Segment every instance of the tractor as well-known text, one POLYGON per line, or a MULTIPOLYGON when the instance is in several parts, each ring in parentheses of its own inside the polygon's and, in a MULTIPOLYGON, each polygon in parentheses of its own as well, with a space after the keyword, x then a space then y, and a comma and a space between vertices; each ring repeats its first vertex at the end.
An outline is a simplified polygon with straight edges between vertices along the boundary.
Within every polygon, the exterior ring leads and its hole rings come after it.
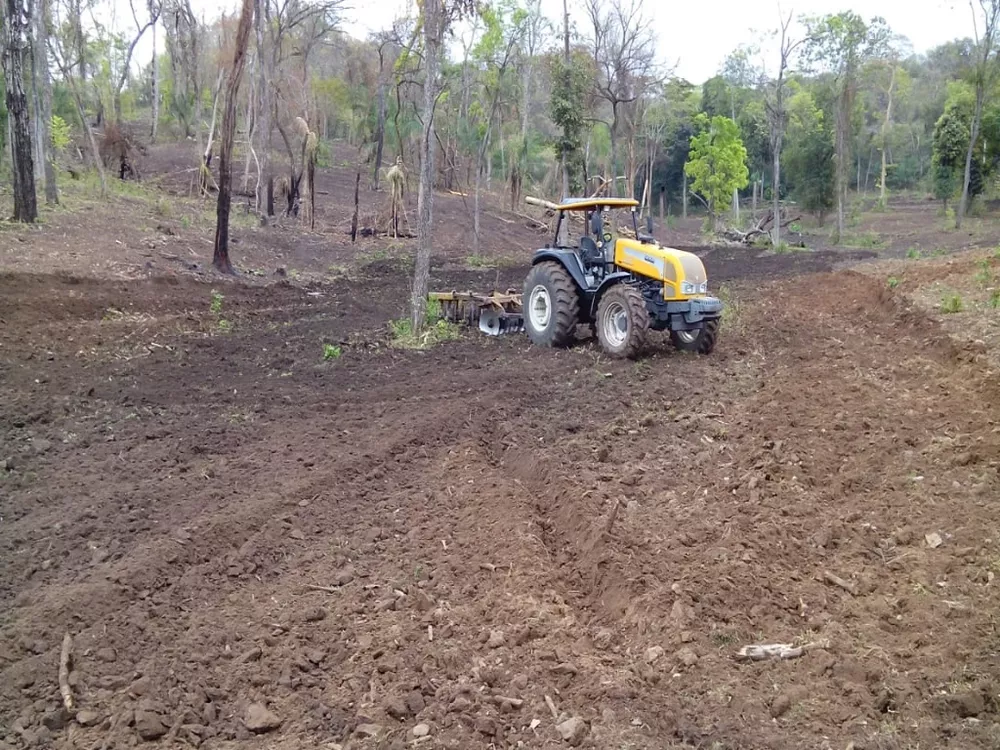
POLYGON ((554 242, 536 251, 521 294, 523 326, 533 344, 545 347, 564 347, 572 342, 577 324, 591 324, 604 351, 614 358, 635 358, 644 349, 649 331, 668 331, 673 345, 680 350, 708 354, 715 348, 723 305, 720 299, 708 295, 707 275, 702 260, 692 253, 662 246, 654 240, 651 216, 647 217, 643 234, 638 219, 639 202, 631 199, 587 198, 567 200, 553 207, 557 214, 554 242), (588 232, 572 244, 559 244, 563 222, 570 228, 577 212, 583 212, 588 232), (634 237, 622 236, 611 213, 627 209, 631 215, 631 233, 634 237))

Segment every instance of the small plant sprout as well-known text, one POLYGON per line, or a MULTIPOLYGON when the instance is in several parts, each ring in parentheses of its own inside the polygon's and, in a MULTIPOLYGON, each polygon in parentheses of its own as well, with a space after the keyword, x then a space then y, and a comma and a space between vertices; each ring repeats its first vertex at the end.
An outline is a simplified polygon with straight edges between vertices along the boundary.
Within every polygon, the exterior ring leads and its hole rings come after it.
POLYGON ((895 289, 900 285, 900 280, 896 277, 889 277, 887 284, 889 289, 895 289))
POLYGON ((211 290, 211 297, 210 310, 213 314, 218 315, 221 313, 223 304, 224 296, 216 290, 211 290))
POLYGON ((963 304, 961 296, 957 294, 950 294, 943 299, 942 304, 942 311, 947 314, 952 314, 960 312, 963 310, 963 304))
POLYGON ((323 360, 326 361, 333 359, 337 359, 341 358, 342 350, 340 346, 327 343, 323 343, 323 360))

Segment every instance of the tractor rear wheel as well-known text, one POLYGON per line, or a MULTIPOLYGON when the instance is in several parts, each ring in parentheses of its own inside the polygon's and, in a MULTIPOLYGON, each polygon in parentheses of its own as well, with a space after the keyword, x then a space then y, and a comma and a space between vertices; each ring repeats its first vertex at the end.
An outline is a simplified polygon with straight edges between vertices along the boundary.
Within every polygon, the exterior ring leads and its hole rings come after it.
POLYGON ((638 289, 620 282, 604 293, 601 297, 598 307, 596 324, 598 338, 603 349, 611 356, 617 358, 635 358, 640 354, 646 344, 650 321, 644 298, 638 289))
POLYGON ((549 348, 566 346, 572 341, 579 315, 579 297, 574 281, 562 265, 553 261, 545 261, 533 266, 525 281, 523 292, 523 317, 525 329, 533 344, 549 348))
POLYGON ((713 319, 705 322, 704 326, 700 329, 684 331, 671 331, 671 341, 678 350, 706 355, 711 353, 715 347, 720 323, 719 319, 713 319))

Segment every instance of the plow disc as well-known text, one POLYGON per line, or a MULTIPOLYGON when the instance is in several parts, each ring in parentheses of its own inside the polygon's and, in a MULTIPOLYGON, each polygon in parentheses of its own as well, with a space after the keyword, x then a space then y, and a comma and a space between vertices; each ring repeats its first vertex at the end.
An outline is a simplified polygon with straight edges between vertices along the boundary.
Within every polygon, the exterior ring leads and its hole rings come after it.
POLYGON ((521 295, 514 290, 509 290, 505 293, 492 293, 487 295, 470 292, 432 292, 427 297, 440 303, 443 317, 450 322, 468 325, 478 325, 480 331, 489 335, 499 335, 524 331, 521 300, 521 295))

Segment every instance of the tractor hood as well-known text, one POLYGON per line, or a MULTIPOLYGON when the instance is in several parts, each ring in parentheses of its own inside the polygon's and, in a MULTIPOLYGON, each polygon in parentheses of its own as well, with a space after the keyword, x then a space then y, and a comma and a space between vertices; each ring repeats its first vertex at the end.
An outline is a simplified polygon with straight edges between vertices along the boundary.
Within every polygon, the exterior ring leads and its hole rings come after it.
POLYGON ((707 283, 707 274, 703 263, 699 257, 693 253, 652 243, 645 243, 629 239, 619 239, 616 249, 616 261, 618 265, 648 277, 663 281, 678 286, 684 281, 698 288, 707 283))

